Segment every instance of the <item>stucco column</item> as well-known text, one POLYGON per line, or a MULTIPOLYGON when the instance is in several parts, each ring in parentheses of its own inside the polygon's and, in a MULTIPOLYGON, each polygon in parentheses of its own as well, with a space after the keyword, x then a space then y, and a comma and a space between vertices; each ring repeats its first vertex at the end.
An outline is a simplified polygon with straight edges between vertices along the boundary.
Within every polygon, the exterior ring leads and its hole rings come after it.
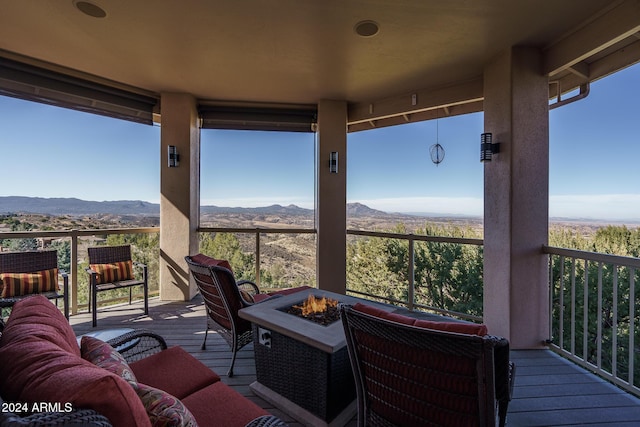
POLYGON ((160 242, 160 299, 165 300, 183 301, 192 299, 197 290, 195 285, 190 286, 188 270, 184 257, 197 252, 198 248, 197 228, 199 219, 199 132, 197 124, 198 117, 195 98, 189 94, 163 93, 161 97, 162 112, 161 121, 161 157, 160 242), (168 167, 168 146, 175 146, 179 155, 179 165, 175 167, 168 167))
POLYGON ((316 218, 317 238, 317 255, 316 276, 319 289, 330 291, 342 294, 346 294, 346 181, 347 163, 346 146, 347 124, 347 105, 345 101, 323 100, 318 104, 318 120, 317 167, 317 214, 316 218), (338 153, 338 173, 331 173, 329 169, 330 155, 333 151, 338 153))
POLYGON ((484 319, 491 334, 508 338, 512 348, 541 348, 549 332, 548 272, 547 257, 541 253, 541 246, 548 241, 549 124, 548 115, 548 77, 541 74, 541 54, 536 48, 516 47, 504 53, 487 65, 484 72, 484 131, 493 133, 493 141, 501 144, 500 153, 494 155, 492 161, 484 164, 484 319))

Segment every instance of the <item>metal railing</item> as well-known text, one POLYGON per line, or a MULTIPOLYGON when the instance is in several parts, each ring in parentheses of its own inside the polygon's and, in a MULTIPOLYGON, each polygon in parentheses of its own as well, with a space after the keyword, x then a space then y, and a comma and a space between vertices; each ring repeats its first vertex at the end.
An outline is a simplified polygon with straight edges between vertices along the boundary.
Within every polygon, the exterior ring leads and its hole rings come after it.
MULTIPOLYGON (((423 309, 442 314, 475 321, 482 321, 481 317, 417 303, 415 299, 415 242, 449 243, 454 244, 483 246, 483 239, 419 235, 408 233, 401 233, 379 232, 356 230, 346 230, 348 235, 407 240, 408 244, 408 276, 407 291, 408 297, 406 301, 384 297, 347 288, 347 292, 367 298, 379 300, 406 306, 410 310, 423 309)), ((197 231, 201 233, 217 233, 250 234, 254 236, 255 247, 254 251, 255 261, 255 280, 257 284, 261 285, 261 235, 272 234, 316 234, 316 229, 300 228, 262 228, 258 227, 248 228, 204 227, 199 227, 197 231)))
POLYGON ((560 248, 543 246, 543 252, 549 255, 550 346, 556 352, 634 394, 640 396, 640 344, 636 337, 640 332, 638 303, 636 299, 636 284, 640 277, 640 258, 627 257, 560 248))
MULTIPOLYGON (((402 300, 380 296, 354 290, 346 289, 350 293, 395 304, 400 304, 406 306, 408 310, 423 309, 441 314, 460 318, 478 322, 482 321, 482 317, 426 305, 416 302, 416 282, 415 273, 416 269, 415 260, 415 248, 416 242, 448 243, 459 245, 468 245, 483 246, 483 239, 422 235, 418 235, 410 233, 401 233, 381 232, 358 230, 347 230, 347 235, 393 239, 406 240, 408 244, 408 256, 407 275, 408 279, 407 288, 407 300, 402 300)), ((482 282, 477 285, 482 287, 482 282)))
POLYGON ((78 246, 80 237, 97 237, 107 235, 119 235, 136 234, 157 233, 160 231, 159 227, 141 227, 139 228, 90 229, 84 230, 71 230, 37 231, 5 232, 0 232, 0 239, 40 239, 44 238, 63 239, 70 239, 70 269, 69 273, 70 281, 70 310, 71 314, 77 314, 79 306, 78 303, 78 268, 79 264, 78 260, 79 256, 78 246))
POLYGON ((262 228, 258 227, 248 228, 234 228, 212 227, 200 227, 196 230, 200 233, 220 233, 243 234, 250 234, 254 236, 255 242, 255 247, 254 251, 255 259, 255 282, 259 287, 261 284, 261 234, 316 234, 316 230, 307 228, 262 228))

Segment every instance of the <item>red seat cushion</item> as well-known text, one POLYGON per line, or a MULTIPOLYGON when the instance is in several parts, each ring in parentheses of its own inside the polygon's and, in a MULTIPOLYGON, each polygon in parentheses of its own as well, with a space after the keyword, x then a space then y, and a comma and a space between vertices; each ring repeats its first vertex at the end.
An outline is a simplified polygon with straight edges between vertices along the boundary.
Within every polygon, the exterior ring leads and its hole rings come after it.
POLYGON ((358 303, 353 306, 354 310, 384 319, 404 324, 428 329, 472 335, 485 336, 488 332, 486 325, 482 324, 476 324, 468 322, 441 322, 418 319, 413 318, 395 313, 391 313, 380 308, 365 304, 358 303))
POLYGON ((107 417, 113 425, 142 426, 150 426, 148 416, 139 398, 129 383, 117 375, 96 366, 80 357, 79 350, 75 337, 69 338, 70 326, 60 311, 43 296, 38 296, 21 301, 15 304, 0 341, 0 387, 4 400, 30 403, 43 402, 58 402, 69 403, 75 408, 91 408, 107 417))
POLYGON ((269 413, 244 397, 240 394, 222 382, 217 382, 181 400, 184 404, 192 413, 200 427, 210 426, 213 427, 223 426, 228 427, 243 427, 252 420, 260 416, 269 415, 269 413))
POLYGON ((168 349, 134 362, 129 365, 139 382, 163 390, 179 399, 183 398, 221 379, 218 375, 180 347, 172 347, 168 349))

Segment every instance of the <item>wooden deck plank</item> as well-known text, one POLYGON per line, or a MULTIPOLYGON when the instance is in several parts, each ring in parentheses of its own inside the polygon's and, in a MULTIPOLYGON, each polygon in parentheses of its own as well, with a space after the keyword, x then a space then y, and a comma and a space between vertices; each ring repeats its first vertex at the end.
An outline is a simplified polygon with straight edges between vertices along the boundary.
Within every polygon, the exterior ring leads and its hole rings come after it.
MULTIPOLYGON (((514 350, 510 356, 517 366, 514 397, 509 407, 507 422, 509 426, 633 426, 640 426, 640 400, 569 361, 548 350, 514 350)), ((205 326, 204 309, 200 297, 188 302, 162 302, 155 298, 150 300, 150 316, 142 315, 141 303, 99 309, 98 328, 91 328, 91 314, 83 313, 71 317, 70 322, 78 335, 100 329, 128 327, 150 329, 164 337, 170 346, 179 345, 207 366, 219 374, 222 380, 241 394, 294 427, 301 426, 286 414, 252 393, 248 386, 256 379, 252 343, 239 351, 234 369, 235 375, 231 379, 226 375, 232 354, 226 342, 215 333, 209 333, 206 350, 201 350, 205 326)), ((354 426, 356 420, 352 420, 348 426, 354 426)))
POLYGON ((509 406, 508 417, 508 425, 525 426, 569 426, 586 425, 617 426, 626 424, 633 425, 640 425, 640 400, 569 361, 548 350, 513 350, 511 359, 516 363, 516 379, 513 399, 509 406))

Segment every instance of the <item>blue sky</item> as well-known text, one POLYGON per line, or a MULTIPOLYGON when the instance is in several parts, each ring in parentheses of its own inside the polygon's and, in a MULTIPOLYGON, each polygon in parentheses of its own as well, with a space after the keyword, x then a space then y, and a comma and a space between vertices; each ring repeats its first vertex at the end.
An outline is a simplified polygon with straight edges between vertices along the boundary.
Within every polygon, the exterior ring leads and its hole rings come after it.
MULTIPOLYGON (((0 196, 75 197, 88 200, 141 200, 159 202, 160 128, 132 123, 0 96, 0 142, 4 161, 0 171, 0 196)), ((637 101, 640 97, 640 66, 634 66, 594 83, 587 99, 553 110, 550 114, 550 216, 555 217, 574 217, 613 220, 640 220, 640 122, 637 118, 637 101)), ((360 202, 384 211, 482 215, 483 165, 479 160, 479 136, 483 131, 483 114, 468 115, 348 134, 348 202, 360 202), (444 162, 437 166, 430 161, 428 148, 438 141, 446 151, 444 162)), ((275 203, 313 207, 314 181, 314 134, 295 134, 203 130, 201 203, 225 206, 262 206, 275 203)))

